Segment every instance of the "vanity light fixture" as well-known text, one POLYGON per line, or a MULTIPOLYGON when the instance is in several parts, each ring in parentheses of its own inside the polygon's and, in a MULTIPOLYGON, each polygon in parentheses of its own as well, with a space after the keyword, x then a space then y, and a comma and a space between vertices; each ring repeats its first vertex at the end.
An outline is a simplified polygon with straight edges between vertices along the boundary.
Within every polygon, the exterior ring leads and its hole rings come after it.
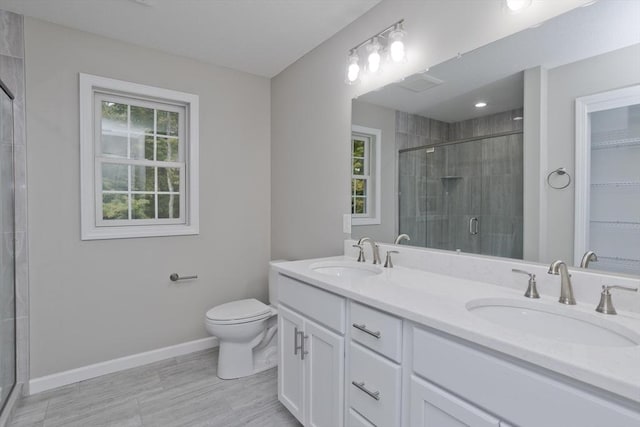
POLYGON ((346 83, 352 85, 359 82, 361 75, 361 70, 373 74, 379 72, 382 67, 387 60, 394 63, 399 63, 406 60, 405 40, 406 33, 403 27, 404 20, 400 20, 359 44, 352 48, 349 52, 347 62, 346 83), (367 60, 364 64, 360 64, 360 60, 361 56, 367 60))
POLYGON ((482 102, 477 102, 475 105, 476 108, 483 108, 487 106, 487 104, 488 103, 480 101, 482 102))
POLYGON ((531 6, 532 0, 505 0, 505 5, 508 12, 512 14, 516 14, 521 12, 530 6, 531 6))

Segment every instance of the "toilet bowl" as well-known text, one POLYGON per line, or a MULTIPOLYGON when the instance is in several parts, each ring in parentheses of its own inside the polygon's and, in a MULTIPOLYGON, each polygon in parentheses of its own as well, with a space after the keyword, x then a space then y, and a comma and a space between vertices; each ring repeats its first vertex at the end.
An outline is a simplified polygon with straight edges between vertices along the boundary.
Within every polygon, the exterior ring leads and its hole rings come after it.
POLYGON ((246 299, 234 301, 217 306, 209 310, 206 314, 205 326, 208 332, 219 339, 219 351, 217 375, 223 379, 228 379, 244 377, 275 367, 278 359, 277 336, 277 273, 271 266, 285 260, 270 261, 270 266, 268 288, 270 306, 255 299, 246 299))
POLYGON ((206 313, 205 325, 208 332, 219 339, 219 351, 217 375, 223 379, 239 378, 254 374, 276 366, 277 362, 277 308, 266 305, 255 299, 246 299, 229 302, 215 307, 206 313))

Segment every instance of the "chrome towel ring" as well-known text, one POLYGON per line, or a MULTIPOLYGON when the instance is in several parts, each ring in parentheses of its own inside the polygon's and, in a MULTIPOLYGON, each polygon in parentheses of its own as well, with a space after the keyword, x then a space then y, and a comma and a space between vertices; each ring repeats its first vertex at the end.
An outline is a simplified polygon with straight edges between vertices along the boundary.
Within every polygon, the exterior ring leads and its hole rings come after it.
POLYGON ((564 167, 561 167, 554 170, 547 175, 547 182, 550 187, 556 189, 562 189, 566 188, 570 185, 572 181, 571 176, 564 167), (550 178, 554 175, 562 176, 566 175, 567 179, 567 183, 561 186, 555 186, 551 183, 550 178))

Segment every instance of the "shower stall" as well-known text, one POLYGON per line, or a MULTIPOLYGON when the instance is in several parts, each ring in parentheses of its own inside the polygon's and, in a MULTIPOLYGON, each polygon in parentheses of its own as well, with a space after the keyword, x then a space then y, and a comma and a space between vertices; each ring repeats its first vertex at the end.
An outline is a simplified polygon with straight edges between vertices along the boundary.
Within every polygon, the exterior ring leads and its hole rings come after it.
POLYGON ((14 146, 13 123, 13 93, 0 81, 0 229, 0 361, 0 407, 4 408, 8 397, 16 383, 16 335, 15 260, 15 239, 14 180, 14 146))
POLYGON ((399 150, 398 164, 399 178, 399 233, 409 233, 413 245, 437 249, 460 250, 464 252, 523 259, 523 136, 521 130, 518 130, 399 150))

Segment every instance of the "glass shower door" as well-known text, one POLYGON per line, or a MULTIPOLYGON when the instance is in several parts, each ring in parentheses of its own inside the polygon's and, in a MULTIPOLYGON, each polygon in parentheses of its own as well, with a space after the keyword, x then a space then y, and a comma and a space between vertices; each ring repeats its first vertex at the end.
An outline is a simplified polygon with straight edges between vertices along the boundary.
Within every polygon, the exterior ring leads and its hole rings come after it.
POLYGON ((4 90, 4 86, 0 84, 0 407, 4 407, 5 402, 15 383, 16 377, 16 368, 15 301, 15 286, 14 275, 15 271, 14 254, 14 235, 14 190, 13 127, 13 104, 12 97, 4 90))

